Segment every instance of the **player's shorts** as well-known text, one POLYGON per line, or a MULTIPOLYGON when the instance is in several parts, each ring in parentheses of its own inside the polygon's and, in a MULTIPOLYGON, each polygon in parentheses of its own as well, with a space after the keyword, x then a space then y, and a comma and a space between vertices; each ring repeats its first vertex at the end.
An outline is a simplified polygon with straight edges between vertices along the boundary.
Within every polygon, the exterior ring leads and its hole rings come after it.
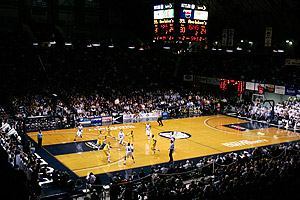
POLYGON ((98 139, 97 141, 97 145, 102 145, 103 144, 103 140, 98 139))
POLYGON ((110 156, 110 152, 106 150, 105 152, 104 150, 104 152, 106 156, 110 156))
POLYGON ((150 136, 151 135, 151 131, 150 130, 146 130, 146 135, 150 136))
POLYGON ((127 152, 125 156, 126 158, 131 157, 132 157, 132 152, 130 151, 131 152, 127 152))
POLYGON ((151 145, 151 150, 153 151, 155 149, 155 145, 151 145))
POLYGON ((124 139, 119 139, 119 144, 123 144, 122 145, 124 144, 124 139))
POLYGON ((78 136, 76 137, 81 137, 82 136, 82 132, 81 131, 77 131, 76 135, 78 136))
POLYGON ((132 139, 128 139, 128 143, 132 144, 132 139))

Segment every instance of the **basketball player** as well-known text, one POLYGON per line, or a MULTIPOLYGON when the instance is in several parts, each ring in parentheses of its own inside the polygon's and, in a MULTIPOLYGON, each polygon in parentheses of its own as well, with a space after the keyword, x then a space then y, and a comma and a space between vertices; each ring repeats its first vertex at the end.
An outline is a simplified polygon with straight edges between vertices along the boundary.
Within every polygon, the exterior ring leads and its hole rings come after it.
POLYGON ((136 122, 140 121, 140 115, 137 111, 134 115, 134 118, 136 122))
POLYGON ((82 138, 83 127, 81 123, 80 123, 78 127, 78 132, 77 130, 74 140, 75 142, 77 137, 81 137, 82 138))
POLYGON ((117 138, 116 138, 111 134, 111 130, 109 126, 109 124, 104 132, 105 133, 106 132, 105 138, 104 141, 106 141, 107 137, 108 136, 109 136, 116 139, 117 142, 117 138))
POLYGON ((112 162, 110 160, 110 150, 113 148, 109 145, 111 145, 111 142, 108 142, 103 149, 104 152, 107 157, 108 161, 108 163, 112 162))
POLYGON ((294 127, 294 131, 298 130, 297 129, 297 126, 298 128, 300 124, 299 119, 296 118, 295 120, 294 127))
POLYGON ((102 131, 100 131, 98 137, 97 141, 98 151, 103 144, 103 141, 104 135, 102 131))
POLYGON ((150 126, 149 122, 147 122, 146 127, 146 135, 148 136, 148 140, 150 140, 151 134, 151 124, 150 126))
POLYGON ((155 150, 156 151, 160 152, 160 150, 155 148, 157 143, 157 141, 153 133, 152 137, 152 141, 151 150, 154 152, 151 154, 155 154, 155 150))
POLYGON ((135 162, 132 152, 133 154, 134 147, 129 144, 131 143, 128 143, 125 149, 126 150, 126 154, 124 158, 124 163, 122 164, 126 165, 126 158, 131 157, 133 161, 134 164, 135 162))
POLYGON ((121 146, 125 144, 124 143, 125 134, 124 134, 122 129, 121 129, 118 136, 119 142, 119 147, 118 151, 122 150, 121 149, 121 146))
POLYGON ((128 140, 128 144, 129 142, 131 145, 134 140, 134 134, 132 130, 131 132, 130 132, 125 136, 129 136, 128 140))

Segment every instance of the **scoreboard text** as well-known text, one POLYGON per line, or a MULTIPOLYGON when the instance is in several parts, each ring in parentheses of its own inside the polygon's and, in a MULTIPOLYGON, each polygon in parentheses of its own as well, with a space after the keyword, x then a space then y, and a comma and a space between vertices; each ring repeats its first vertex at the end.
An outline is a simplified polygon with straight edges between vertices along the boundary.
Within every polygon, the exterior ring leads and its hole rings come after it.
POLYGON ((208 12, 206 6, 202 5, 199 5, 183 3, 180 4, 180 12, 176 13, 175 7, 173 3, 167 4, 160 4, 154 6, 154 34, 155 32, 154 40, 163 40, 167 41, 178 40, 192 42, 199 42, 205 40, 207 30, 206 29, 208 17, 208 12))
POLYGON ((155 30, 154 28, 155 35, 154 39, 157 40, 174 40, 174 4, 172 3, 168 3, 170 4, 163 4, 155 5, 154 8, 154 24, 155 30))

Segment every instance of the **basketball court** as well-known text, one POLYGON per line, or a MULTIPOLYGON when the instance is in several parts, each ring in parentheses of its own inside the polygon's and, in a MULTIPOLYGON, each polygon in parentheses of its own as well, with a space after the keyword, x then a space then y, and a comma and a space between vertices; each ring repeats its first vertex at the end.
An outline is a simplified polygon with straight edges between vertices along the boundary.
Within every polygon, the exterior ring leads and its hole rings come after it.
MULTIPOLYGON (((125 146, 118 152, 118 142, 113 138, 106 139, 112 143, 111 158, 111 163, 108 163, 106 156, 103 151, 95 148, 99 130, 105 130, 106 126, 85 127, 83 131, 83 138, 78 138, 74 143, 74 139, 77 129, 68 129, 49 131, 44 131, 43 148, 48 154, 54 158, 48 161, 49 166, 53 165, 53 160, 62 164, 77 175, 79 177, 85 177, 89 171, 95 174, 100 174, 129 169, 154 165, 169 162, 168 150, 170 141, 168 137, 173 130, 177 137, 175 144, 176 149, 173 155, 175 161, 196 158, 204 156, 229 152, 251 148, 299 140, 299 133, 263 123, 251 121, 223 115, 214 115, 210 116, 206 116, 190 118, 163 120, 164 126, 158 126, 156 121, 150 122, 152 134, 155 134, 157 141, 156 147, 160 149, 160 152, 156 152, 153 156, 151 149, 151 142, 145 134, 145 122, 117 125, 110 125, 112 135, 116 137, 122 128, 126 136, 132 129, 134 132, 134 151, 135 165, 129 157, 125 165, 123 165, 123 159, 125 155, 125 146)), ((37 140, 37 132, 27 133, 36 142, 37 140)), ((127 135, 125 141, 129 140, 127 135)))

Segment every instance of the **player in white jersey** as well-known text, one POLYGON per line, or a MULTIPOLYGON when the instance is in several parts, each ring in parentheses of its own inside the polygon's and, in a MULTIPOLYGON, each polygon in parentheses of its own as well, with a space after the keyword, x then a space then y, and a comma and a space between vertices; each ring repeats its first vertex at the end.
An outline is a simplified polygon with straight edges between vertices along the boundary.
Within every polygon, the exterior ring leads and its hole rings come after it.
POLYGON ((124 163, 123 163, 125 166, 126 162, 126 158, 131 157, 133 161, 134 164, 135 162, 132 152, 133 154, 134 147, 129 144, 131 143, 128 143, 125 149, 126 150, 126 154, 124 158, 124 163))
POLYGON ((74 140, 75 142, 77 137, 81 137, 82 138, 83 127, 81 123, 78 127, 78 132, 77 130, 74 140))
POLYGON ((122 129, 121 129, 118 136, 119 142, 119 147, 118 151, 122 150, 121 149, 121 146, 125 144, 124 143, 125 134, 124 134, 122 129))
POLYGON ((294 130, 295 132, 300 125, 300 122, 297 114, 294 125, 294 130))
POLYGON ((148 136, 148 140, 152 139, 151 138, 151 124, 150 126, 149 122, 147 122, 146 127, 146 135, 148 136))

